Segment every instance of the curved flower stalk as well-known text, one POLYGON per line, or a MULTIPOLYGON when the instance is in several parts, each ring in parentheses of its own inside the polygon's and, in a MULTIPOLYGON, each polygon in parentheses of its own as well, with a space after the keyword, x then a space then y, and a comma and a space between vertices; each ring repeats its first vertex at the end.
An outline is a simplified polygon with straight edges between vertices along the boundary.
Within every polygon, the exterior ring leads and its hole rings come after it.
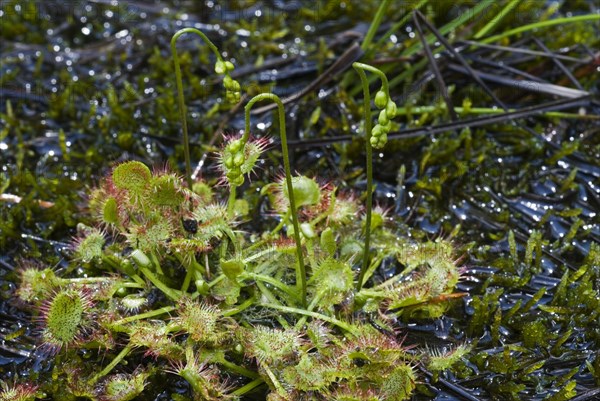
POLYGON ((300 288, 301 293, 302 305, 306 307, 306 295, 307 291, 306 278, 306 273, 301 245, 300 234, 300 229, 296 210, 296 196, 292 182, 286 131, 284 106, 281 100, 277 95, 268 93, 262 93, 252 98, 245 107, 245 128, 244 133, 240 140, 244 147, 250 136, 250 111, 255 103, 264 100, 270 100, 277 104, 280 129, 280 133, 286 181, 286 186, 288 194, 294 194, 288 197, 290 210, 294 231, 294 237, 296 244, 297 259, 296 280, 297 284, 300 288))
POLYGON ((230 72, 234 70, 234 65, 228 61, 224 61, 218 49, 208 38, 204 33, 197 29, 193 28, 184 28, 175 33, 171 40, 171 48, 174 65, 176 82, 178 94, 178 104, 180 112, 183 134, 184 154, 186 166, 186 180, 189 188, 192 189, 192 177, 189 144, 189 140, 186 116, 186 108, 184 100, 181 70, 176 45, 177 39, 182 35, 186 33, 193 33, 201 37, 215 55, 217 59, 215 66, 215 71, 217 74, 224 75, 223 82, 227 92, 226 93, 227 100, 233 103, 239 102, 241 89, 239 83, 231 78, 230 72))
POLYGON ((362 287, 365 274, 368 269, 371 227, 372 203, 373 182, 372 171, 372 148, 380 149, 384 147, 387 142, 387 134, 390 130, 391 126, 391 120, 397 115, 397 105, 390 99, 388 81, 386 75, 380 70, 366 64, 355 62, 353 67, 359 75, 363 89, 364 103, 364 112, 366 139, 366 158, 367 192, 366 217, 364 250, 362 266, 358 277, 357 288, 359 292, 362 287), (377 75, 380 79, 382 83, 382 87, 376 94, 374 102, 376 107, 381 110, 378 117, 378 124, 372 128, 371 111, 371 97, 368 82, 365 71, 368 71, 377 75))

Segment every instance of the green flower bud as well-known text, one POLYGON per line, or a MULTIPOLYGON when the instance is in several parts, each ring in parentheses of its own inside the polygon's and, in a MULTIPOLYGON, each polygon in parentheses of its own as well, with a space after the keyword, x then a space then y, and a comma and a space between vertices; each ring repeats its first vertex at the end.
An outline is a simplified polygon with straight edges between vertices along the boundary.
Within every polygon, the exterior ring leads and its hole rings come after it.
POLYGON ((237 175, 233 174, 228 174, 227 177, 229 182, 231 186, 241 186, 244 182, 244 178, 241 174, 237 175))
POLYGON ((223 161, 224 166, 230 169, 234 167, 234 162, 233 155, 228 155, 223 161))
POLYGON ((231 104, 235 104, 239 102, 241 99, 241 93, 239 92, 226 91, 226 101, 231 104))
POLYGON ((234 155, 233 162, 236 167, 239 167, 243 165, 245 160, 244 155, 243 153, 238 153, 234 155))
POLYGON ((253 169, 261 153, 269 142, 265 140, 251 140, 246 143, 240 138, 237 139, 229 138, 227 143, 221 152, 220 156, 221 162, 221 169, 229 182, 233 185, 241 185, 244 180, 240 176, 250 173, 253 169))
POLYGON ((218 60, 215 64, 215 72, 218 74, 225 74, 227 70, 227 67, 225 62, 218 60))
POLYGON ((232 85, 234 81, 229 75, 226 75, 223 79, 223 85, 226 89, 231 90, 232 90, 232 85))
POLYGON ((389 99, 388 95, 382 90, 379 90, 376 94, 374 102, 377 108, 380 109, 384 109, 388 103, 389 99))
POLYGON ((389 119, 385 109, 384 109, 380 111, 378 119, 379 124, 383 126, 389 123, 389 119))
POLYGON ((382 134, 382 135, 375 137, 377 136, 372 136, 370 140, 370 142, 373 148, 377 149, 381 149, 382 148, 386 145, 387 141, 387 134, 382 134))
POLYGON ((230 179, 234 179, 241 175, 242 175, 241 169, 239 167, 233 166, 226 174, 227 178, 230 179))
POLYGON ((228 72, 230 72, 234 70, 235 68, 234 64, 229 61, 226 61, 225 63, 225 67, 228 72))
POLYGON ((385 133, 381 135, 376 137, 372 135, 370 142, 373 148, 377 149, 381 149, 382 148, 386 145, 387 141, 387 133, 386 135, 385 133))
POLYGON ((232 153, 236 153, 240 151, 244 145, 241 139, 234 139, 236 140, 232 140, 227 146, 232 153))
POLYGON ((371 138, 376 137, 376 138, 379 137, 384 134, 383 127, 379 124, 378 124, 374 126, 371 132, 371 138))
POLYGON ((232 80, 231 87, 230 89, 234 92, 239 92, 241 91, 241 87, 238 81, 234 80, 232 80))
POLYGON ((397 114, 397 107, 396 103, 392 100, 390 99, 387 104, 386 107, 387 116, 391 119, 395 118, 397 114))

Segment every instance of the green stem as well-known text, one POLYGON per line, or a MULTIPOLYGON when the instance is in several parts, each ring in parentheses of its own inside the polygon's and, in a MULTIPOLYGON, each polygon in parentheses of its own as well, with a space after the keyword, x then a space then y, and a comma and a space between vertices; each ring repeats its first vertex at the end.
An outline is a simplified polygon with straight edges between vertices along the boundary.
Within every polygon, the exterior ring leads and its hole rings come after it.
POLYGON ((194 265, 191 265, 187 267, 186 275, 184 279, 184 281, 181 288, 181 293, 185 293, 188 289, 191 282, 192 277, 194 274, 195 267, 192 266, 194 265))
POLYGON ((267 375, 273 384, 277 393, 284 399, 288 399, 288 395, 287 393, 277 378, 266 363, 262 363, 261 366, 265 371, 267 375))
POLYGON ((312 239, 306 238, 305 244, 307 249, 307 254, 309 261, 309 265, 311 266, 315 266, 317 265, 316 261, 314 248, 312 239))
POLYGON ((223 230, 233 245, 235 254, 238 255, 241 253, 239 241, 237 239, 234 233, 231 229, 231 228, 227 226, 224 230, 223 230))
POLYGON ((131 316, 118 320, 112 323, 112 325, 117 325, 117 326, 129 323, 138 320, 140 320, 168 313, 176 309, 174 306, 166 306, 159 309, 150 311, 144 313, 131 316))
POLYGON ((143 278, 142 278, 137 274, 135 274, 130 277, 137 283, 140 284, 141 288, 145 288, 147 285, 143 278))
POLYGON ((187 369, 180 370, 179 375, 182 377, 189 383, 192 388, 195 395, 199 395, 203 394, 204 388, 199 382, 196 378, 192 371, 187 369))
MULTIPOLYGON (((441 35, 445 35, 462 27, 467 30, 471 22, 478 17, 480 13, 484 12, 485 9, 494 4, 495 0, 483 0, 479 2, 472 8, 463 12, 456 18, 438 29, 441 35)), ((411 56, 422 50, 423 43, 416 37, 416 42, 401 53, 401 55, 406 57, 411 56)), ((427 44, 433 44, 437 39, 433 33, 426 35, 427 44)), ((425 61, 427 63, 426 58, 425 61)))
MULTIPOLYGON (((470 107, 472 108, 455 107, 455 111, 459 114, 470 115, 501 114, 507 112, 513 112, 518 109, 507 109, 506 111, 500 108, 470 107)), ((596 115, 581 115, 576 113, 554 112, 545 112, 538 114, 543 117, 554 118, 585 119, 592 120, 600 119, 600 116, 596 115)), ((397 107, 397 115, 417 114, 417 115, 434 112, 440 108, 436 106, 413 106, 409 107, 397 107)))
POLYGON ((225 358, 221 358, 216 362, 218 363, 225 367, 227 370, 252 379, 256 379, 260 376, 255 372, 250 370, 226 360, 225 358))
POLYGON ((342 329, 355 336, 358 336, 359 334, 358 330, 349 324, 332 317, 318 313, 296 308, 277 305, 275 304, 262 304, 262 306, 269 308, 284 311, 282 312, 301 314, 299 315, 304 315, 328 322, 342 329))
POLYGON ((289 208, 281 219, 277 226, 271 231, 270 236, 273 236, 279 232, 283 227, 288 220, 290 213, 290 211, 289 208))
MULTIPOLYGON (((389 93, 389 85, 387 77, 384 72, 377 68, 370 65, 358 62, 353 62, 353 67, 357 72, 361 70, 370 72, 376 75, 380 80, 382 85, 382 89, 385 93, 389 93)), ((367 101, 369 101, 369 107, 365 110, 370 111, 370 93, 367 101)), ((365 87, 363 83, 363 95, 365 87)), ((367 83, 367 90, 368 88, 368 80, 367 83)), ((365 78, 366 80, 366 75, 365 78)))
POLYGON ((167 286, 147 268, 143 267, 140 267, 140 270, 144 276, 166 295, 170 298, 175 301, 179 300, 180 296, 177 291, 172 289, 167 286))
MULTIPOLYGON (((281 306, 278 300, 273 294, 261 281, 256 283, 258 288, 264 296, 268 299, 270 303, 269 305, 281 306)), ((283 316, 279 315, 274 316, 280 324, 284 329, 289 329, 290 326, 283 316)))
POLYGON ((262 275, 254 273, 248 272, 244 272, 246 273, 242 273, 241 278, 247 278, 267 283, 282 291, 295 300, 299 297, 290 287, 278 280, 270 276, 262 275))
POLYGON ((235 210, 236 192, 236 186, 232 184, 230 187, 230 190, 227 205, 227 211, 228 217, 229 219, 233 219, 235 210))
POLYGON ((245 129, 243 137, 243 143, 246 143, 250 134, 250 112, 252 107, 256 102, 264 100, 270 100, 277 104, 280 129, 280 133, 285 173, 292 219, 294 230, 294 237, 296 244, 297 259, 296 280, 297 284, 300 288, 301 293, 302 305, 306 306, 306 294, 307 290, 306 283, 306 272, 303 257, 300 236, 300 232, 295 203, 287 142, 284 105, 279 97, 273 94, 267 93, 262 93, 252 98, 245 107, 245 129))
POLYGON ((382 48, 383 43, 393 34, 396 34, 401 28, 405 26, 407 21, 411 18, 413 10, 420 10, 429 0, 420 0, 412 9, 408 10, 403 17, 392 25, 385 34, 382 35, 377 41, 374 48, 382 48))
MULTIPOLYGON (((357 287, 358 292, 362 287, 363 279, 367 269, 369 261, 370 240, 371 228, 373 179, 372 174, 372 148, 370 140, 372 127, 371 112, 371 100, 369 86, 367 78, 364 69, 371 70, 365 64, 357 63, 353 63, 353 66, 359 75, 363 90, 363 104, 365 120, 364 122, 365 132, 366 164, 367 186, 365 240, 364 245, 362 265, 358 276, 357 287)), ((384 81, 382 78, 382 84, 387 86, 387 77, 384 81)))
MULTIPOLYGON (((245 263, 249 263, 258 259, 262 257, 270 254, 275 252, 276 251, 272 248, 267 248, 253 254, 243 259, 244 264, 245 263)), ((246 251, 250 251, 253 247, 253 246, 246 249, 244 250, 246 251)))
POLYGON ((232 394, 236 396, 240 396, 245 394, 264 383, 264 379, 260 378, 258 378, 254 380, 239 388, 232 393, 232 394))
POLYGON ((90 380, 89 384, 93 385, 101 378, 108 374, 116 365, 128 355, 132 348, 130 345, 127 345, 102 371, 97 374, 90 380))
POLYGON ((474 35, 474 39, 479 39, 487 34, 494 29, 499 22, 516 6, 522 1, 520 0, 510 0, 505 6, 499 13, 480 30, 474 35))
MULTIPOLYGON (((308 305, 307 310, 308 312, 312 312, 313 310, 320 301, 324 295, 326 291, 320 291, 320 292, 316 294, 310 304, 308 305)), ((303 315, 295 325, 295 329, 300 330, 304 325, 308 317, 309 316, 303 315)))
POLYGON ((517 34, 535 29, 570 23, 600 20, 600 14, 587 14, 589 15, 584 15, 568 17, 558 18, 539 22, 522 26, 503 32, 500 34, 482 40, 481 43, 485 44, 497 41, 506 37, 515 35, 517 34))
POLYGON ((361 49, 366 52, 374 37, 377 31, 386 12, 391 0, 383 0, 380 5, 365 37, 361 45, 361 49))
POLYGON ((161 275, 164 275, 161 265, 154 251, 153 250, 149 252, 150 258, 155 268, 157 273, 161 275))
POLYGON ((222 316, 227 317, 229 317, 241 312, 248 308, 252 306, 256 300, 252 297, 250 298, 249 298, 241 304, 234 308, 222 312, 222 316))
POLYGON ((184 154, 186 167, 186 181, 190 190, 192 187, 192 178, 191 163, 188 130, 186 116, 186 106, 184 101, 182 77, 179 59, 176 46, 177 39, 182 35, 186 33, 193 33, 201 37, 204 42, 208 45, 219 61, 223 62, 223 59, 218 49, 208 38, 204 33, 197 29, 193 28, 184 28, 175 33, 171 40, 171 48, 174 65, 178 97, 178 103, 183 133, 184 154))
POLYGON ((383 256, 377 256, 370 264, 365 274, 362 279, 363 281, 361 285, 364 285, 366 281, 368 281, 377 268, 381 263, 383 259, 383 256))
POLYGON ((367 185, 366 204, 365 239, 362 264, 357 281, 357 291, 361 290, 369 264, 372 211, 373 183, 372 162, 372 155, 371 134, 372 129, 371 98, 369 84, 365 71, 368 71, 376 75, 381 81, 383 92, 389 95, 389 84, 386 76, 381 70, 366 64, 355 62, 353 67, 359 75, 363 91, 363 100, 365 136, 366 164, 367 185))
POLYGON ((65 278, 67 279, 61 278, 59 281, 65 285, 69 283, 80 284, 87 284, 100 283, 110 281, 113 279, 110 277, 83 277, 81 278, 65 278))
POLYGON ((208 287, 211 288, 215 285, 217 284, 224 279, 225 279, 226 276, 223 274, 221 274, 218 276, 212 281, 208 283, 208 287))

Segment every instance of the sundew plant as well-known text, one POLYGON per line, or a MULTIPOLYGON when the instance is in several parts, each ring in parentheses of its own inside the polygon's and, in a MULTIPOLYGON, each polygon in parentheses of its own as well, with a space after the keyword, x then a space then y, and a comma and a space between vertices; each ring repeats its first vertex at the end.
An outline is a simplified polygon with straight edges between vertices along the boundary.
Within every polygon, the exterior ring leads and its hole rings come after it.
POLYGON ((87 197, 87 209, 97 223, 89 227, 80 223, 72 243, 72 274, 59 276, 52 267, 26 261, 19 268, 18 298, 35 314, 39 328, 38 354, 52 361, 51 380, 19 380, 5 386, 0 395, 0 401, 33 399, 120 401, 133 400, 167 377, 180 377, 187 391, 171 395, 174 400, 234 400, 266 394, 267 400, 408 400, 422 378, 417 368, 425 365, 430 373, 451 369, 470 349, 462 343, 450 349, 417 349, 405 342, 395 322, 440 317, 457 294, 453 292, 461 276, 460 256, 455 252, 450 235, 423 241, 411 240, 382 207, 373 206, 372 148, 383 149, 398 107, 390 97, 386 75, 374 66, 355 62, 353 66, 362 83, 367 182, 366 194, 293 171, 288 155, 284 106, 276 94, 260 93, 245 103, 245 131, 225 137, 217 156, 221 179, 215 184, 192 177, 182 79, 176 45, 179 37, 188 33, 199 35, 215 55, 214 71, 221 76, 229 103, 240 103, 241 86, 231 75, 234 68, 200 30, 188 28, 176 33, 171 41, 185 153, 185 175, 164 166, 148 166, 136 160, 117 163, 87 197), (276 103, 279 132, 273 135, 281 146, 284 172, 262 187, 260 196, 267 198, 271 217, 249 229, 239 230, 240 223, 261 212, 251 209, 243 187, 264 151, 275 141, 250 134, 251 110, 255 103, 267 101, 276 103), (383 260, 396 260, 404 269, 381 280, 374 277, 383 260), (367 72, 381 81, 372 103, 367 72), (372 127, 373 111, 378 123, 372 127))

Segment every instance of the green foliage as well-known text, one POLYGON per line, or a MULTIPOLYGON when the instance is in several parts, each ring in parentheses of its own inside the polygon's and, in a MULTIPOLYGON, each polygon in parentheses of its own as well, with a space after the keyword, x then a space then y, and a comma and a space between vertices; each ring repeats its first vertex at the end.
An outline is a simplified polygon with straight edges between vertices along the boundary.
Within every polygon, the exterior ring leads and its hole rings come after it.
POLYGON ((41 307, 44 328, 42 336, 44 342, 44 346, 55 352, 64 347, 73 346, 77 345, 83 329, 89 322, 88 317, 91 307, 91 302, 88 295, 76 289, 59 290, 48 300, 41 307))
POLYGON ((8 385, 5 381, 0 381, 0 401, 32 401, 39 398, 38 387, 27 384, 17 384, 13 386, 8 385))
POLYGON ((133 400, 143 392, 145 385, 145 381, 149 374, 139 372, 138 373, 131 375, 120 374, 112 375, 106 378, 99 388, 98 392, 102 401, 129 401, 133 400))
MULTIPOLYGON (((352 261, 363 256, 364 221, 360 217, 355 195, 339 193, 330 185, 321 186, 313 179, 302 175, 272 183, 271 207, 282 223, 273 228, 256 228, 249 232, 237 230, 237 217, 253 213, 246 198, 236 199, 234 169, 241 178, 252 170, 266 142, 242 138, 228 138, 220 156, 227 187, 198 182, 189 187, 182 178, 166 169, 152 170, 139 161, 119 163, 90 195, 88 209, 97 222, 95 227, 80 225, 74 244, 74 262, 87 272, 84 278, 57 277, 51 269, 23 268, 18 294, 23 301, 42 307, 43 343, 61 358, 70 358, 71 364, 55 365, 54 384, 43 389, 66 399, 78 397, 120 401, 136 399, 144 390, 147 380, 162 371, 182 376, 189 384, 196 400, 233 400, 246 391, 244 385, 235 391, 225 384, 227 374, 265 382, 270 388, 270 398, 291 399, 366 399, 407 400, 413 392, 418 378, 414 369, 414 358, 394 337, 383 334, 356 317, 367 312, 400 316, 438 317, 446 308, 460 273, 451 243, 440 239, 421 243, 410 240, 397 241, 394 225, 380 208, 371 221, 370 268, 362 275, 364 287, 358 292, 352 261), (384 258, 395 258, 406 267, 381 285, 371 279, 376 269, 384 258), (104 347, 112 350, 103 364, 80 366, 76 354, 82 349, 99 350, 104 347), (119 365, 135 358, 134 350, 142 350, 141 366, 132 374, 119 373, 119 365), (168 361, 171 369, 154 368, 150 360, 168 361), (148 300, 152 291, 163 293, 158 302, 148 300), (218 202, 229 190, 229 206, 218 202), (278 316, 270 316, 269 309, 288 311, 278 316)), ((446 369, 461 358, 455 357, 436 370, 446 369)))
POLYGON ((151 173, 148 167, 142 163, 137 161, 131 161, 118 165, 113 171, 112 176, 112 180, 115 186, 120 189, 125 189, 136 195, 141 194, 148 185, 151 177, 151 173))
MULTIPOLYGON (((292 177, 293 195, 296 208, 315 205, 319 202, 321 194, 318 184, 314 180, 304 176, 292 177)), ((282 182, 281 186, 281 190, 286 203, 289 203, 289 194, 286 183, 282 182)))
MULTIPOLYGON (((410 397, 421 378, 415 369, 417 362, 440 377, 449 368, 458 376, 468 376, 472 366, 499 374, 483 384, 498 398, 526 399, 540 369, 552 369, 532 350, 547 348, 556 358, 564 354, 571 336, 580 336, 579 328, 597 322, 597 260, 564 273, 554 292, 528 288, 531 278, 544 271, 545 231, 534 229, 528 239, 511 236, 510 257, 499 256, 493 266, 501 269, 465 300, 471 322, 466 339, 489 339, 499 350, 473 355, 469 364, 463 364, 470 352, 464 345, 432 351, 409 350, 397 341, 396 318, 403 323, 438 317, 449 310, 461 272, 458 259, 468 247, 444 238, 428 239, 368 203, 365 219, 360 195, 303 175, 285 181, 272 179, 270 204, 255 190, 265 183, 245 185, 244 176, 254 170, 266 142, 236 136, 226 139, 218 155, 224 189, 206 172, 207 181, 191 180, 188 160, 199 157, 201 145, 184 151, 188 162, 185 180, 162 168, 153 171, 141 162, 119 163, 90 194, 89 214, 72 214, 73 194, 84 187, 68 180, 39 179, 23 170, 0 185, 0 191, 32 187, 34 195, 24 196, 21 210, 2 211, 3 243, 24 225, 51 223, 41 236, 45 239, 78 226, 72 259, 54 272, 52 260, 45 257, 42 267, 22 265, 17 296, 34 311, 46 308, 53 321, 41 314, 43 329, 55 336, 56 348, 60 347, 50 383, 39 382, 48 396, 58 399, 130 400, 144 397, 145 384, 178 375, 190 384, 186 395, 172 395, 172 399, 236 399, 258 386, 268 387, 269 399, 402 400, 410 397), (40 214, 36 199, 49 196, 57 207, 40 214), (507 307, 504 303, 511 291, 523 291, 523 301, 507 307), (523 341, 520 346, 502 347, 508 334, 523 341), (358 272, 355 266, 362 257, 364 265, 358 272), (265 208, 273 218, 263 218, 265 208)), ((97 115, 93 105, 83 116, 70 100, 77 87, 70 85, 53 97, 49 118, 75 120, 101 138, 96 146, 80 149, 66 144, 63 132, 58 136, 63 158, 86 166, 85 178, 124 150, 143 161, 153 154, 155 142, 137 141, 139 126, 150 126, 149 137, 174 134, 177 100, 171 87, 153 83, 173 73, 185 76, 193 100, 189 112, 196 142, 217 130, 216 120, 230 118, 217 113, 239 100, 243 88, 232 78, 233 64, 207 46, 198 47, 200 61, 214 63, 215 76, 205 78, 191 51, 182 52, 175 70, 157 47, 148 60, 150 72, 115 80, 98 107, 105 115, 97 115), (222 79, 226 102, 199 104, 197 98, 210 92, 210 83, 222 79), (145 89, 155 89, 157 96, 145 103, 145 89), (139 104, 144 104, 143 117, 138 119, 139 104)), ((482 130, 440 135, 429 144, 420 139, 385 144, 397 117, 408 115, 407 126, 437 122, 449 113, 441 102, 423 113, 416 106, 396 107, 386 82, 374 97, 376 114, 364 106, 367 120, 377 119, 376 126, 367 130, 366 146, 406 154, 405 144, 415 144, 424 151, 410 188, 430 206, 456 194, 448 191, 449 185, 465 179, 478 168, 486 168, 493 144, 482 130), (409 116, 422 113, 418 121, 409 116)), ((350 112, 332 116, 325 104, 316 105, 308 124, 317 132, 350 131, 359 126, 354 99, 341 86, 338 99, 350 112)), ((263 57, 284 51, 273 43, 289 34, 286 25, 278 15, 269 29, 256 24, 256 19, 230 23, 251 32, 252 39, 263 43, 255 67, 262 68, 263 57)), ((442 29, 459 38, 470 11, 478 13, 490 3, 470 8, 471 4, 440 2, 439 9, 462 14, 442 29)), ((341 158, 341 176, 332 179, 338 186, 362 176, 360 169, 348 168, 350 161, 361 157, 352 146, 334 145, 341 158)), ((400 43, 365 44, 365 60, 380 50, 390 59, 404 50, 414 54, 416 39, 398 37, 400 43)), ((433 221, 441 220, 441 232, 460 231, 436 208, 417 204, 406 218, 411 224, 425 214, 433 221)), ((567 399, 575 393, 571 376, 563 372, 555 377, 549 399, 567 399)), ((509 130, 524 157, 544 153, 535 141, 509 130)), ((502 22, 482 14, 467 27, 481 35, 495 30, 502 22)), ((581 139, 543 156, 553 163, 578 151, 585 141, 581 139)), ((6 13, 8 38, 30 37, 11 12, 6 13)), ((565 234, 565 245, 588 229, 581 219, 565 234)), ((368 12, 378 4, 343 4, 353 16, 368 12)), ((577 175, 574 171, 557 190, 562 195, 577 188, 577 175)), ((338 15, 343 1, 324 4, 323 15, 338 15)), ((26 146, 18 148, 16 165, 20 170, 29 155, 26 146)), ((9 115, 1 117, 10 129, 18 137, 21 129, 9 115)), ((334 51, 323 46, 317 57, 321 66, 334 51)), ((597 359, 588 354, 589 371, 598 376, 597 359)), ((175 167, 181 148, 168 153, 169 163, 175 167)), ((464 115, 479 109, 466 100, 462 101, 464 115)), ((514 195, 523 189, 525 179, 508 188, 514 195)), ((186 106, 179 107, 187 137, 186 106)), ((565 218, 580 216, 581 209, 562 213, 565 218)), ((369 175, 367 197, 371 203, 373 180, 369 175)), ((501 212, 497 222, 508 223, 509 213, 501 212)), ((19 399, 6 386, 1 396, 19 399)), ((423 12, 436 18, 435 7, 429 5, 423 12)), ((39 252, 34 240, 29 240, 33 255, 39 252)), ((406 65, 410 78, 420 71, 406 65)), ((68 74, 62 74, 61 83, 72 79, 68 74)), ((380 21, 370 29, 370 41, 380 21)), ((598 334, 590 329, 586 339, 598 334)))

